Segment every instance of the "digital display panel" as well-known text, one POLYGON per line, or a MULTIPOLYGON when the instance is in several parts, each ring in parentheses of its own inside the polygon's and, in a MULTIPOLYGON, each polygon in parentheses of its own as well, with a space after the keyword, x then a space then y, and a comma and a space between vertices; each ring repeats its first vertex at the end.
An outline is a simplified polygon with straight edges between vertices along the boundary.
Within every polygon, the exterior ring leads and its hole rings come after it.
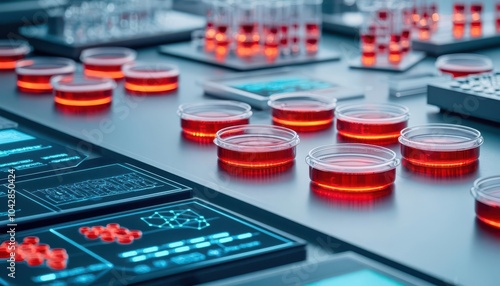
POLYGON ((306 91, 330 88, 335 86, 334 84, 321 80, 298 77, 293 77, 289 78, 279 78, 265 81, 261 81, 242 83, 231 85, 231 87, 244 91, 268 97, 274 94, 306 91))
POLYGON ((364 286, 368 285, 373 286, 404 286, 404 284, 398 282, 386 276, 372 270, 368 269, 364 269, 353 272, 333 277, 328 278, 315 282, 307 284, 306 286, 343 286, 347 285, 352 286, 364 286))

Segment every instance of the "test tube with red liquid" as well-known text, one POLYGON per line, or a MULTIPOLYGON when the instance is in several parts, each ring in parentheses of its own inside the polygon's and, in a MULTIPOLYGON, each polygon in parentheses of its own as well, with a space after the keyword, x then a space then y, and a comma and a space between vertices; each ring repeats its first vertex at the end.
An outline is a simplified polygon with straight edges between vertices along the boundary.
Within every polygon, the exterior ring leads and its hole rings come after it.
POLYGON ((215 13, 215 6, 214 4, 216 0, 204 0, 203 2, 205 6, 206 26, 205 25, 204 38, 204 47, 206 52, 212 52, 215 48, 215 36, 216 32, 214 23, 215 13))
POLYGON ((414 0, 412 1, 411 10, 411 15, 412 23, 413 27, 417 27, 418 23, 420 19, 420 15, 419 0, 414 0))
POLYGON ((116 86, 116 84, 114 80, 106 78, 100 78, 81 76, 74 76, 57 76, 52 78, 51 81, 54 91, 54 100, 56 107, 64 111, 72 112, 95 111, 101 110, 110 107, 112 100, 113 91, 116 86))
POLYGON ((391 24, 390 27, 390 36, 388 48, 388 62, 395 65, 399 64, 402 60, 403 56, 403 52, 401 43, 402 39, 402 33, 403 21, 402 17, 403 15, 400 9, 391 10, 390 19, 391 24))
POLYGON ((309 166, 309 173, 312 184, 322 188, 326 192, 330 191, 337 192, 356 193, 360 194, 383 191, 391 187, 396 179, 396 168, 400 162, 392 150, 382 147, 365 144, 349 143, 318 147, 310 151, 306 158, 306 162, 309 166))
POLYGON ((464 36, 467 19, 466 14, 466 0, 459 0, 455 2, 454 2, 453 6, 452 19, 452 25, 453 23, 452 30, 453 36, 456 38, 461 38, 464 36))
POLYGON ((222 58, 226 56, 230 51, 232 39, 232 26, 233 10, 230 2, 226 1, 216 1, 214 5, 215 5, 214 21, 215 33, 215 50, 216 56, 222 58))
POLYGON ((52 92, 52 86, 50 80, 54 75, 70 75, 74 73, 76 66, 74 61, 66 58, 50 57, 38 57, 34 58, 21 60, 16 63, 17 82, 17 86, 20 91, 30 93, 48 93, 52 92))
POLYGON ((500 32, 500 2, 497 1, 495 4, 495 25, 497 33, 500 32))
POLYGON ((429 124, 427 125, 409 127, 402 130, 399 139, 401 146, 401 152, 406 168, 412 171, 434 176, 454 176, 467 174, 476 170, 479 157, 479 150, 484 140, 480 132, 472 128, 459 125, 447 124, 429 124))
POLYGON ((361 28, 360 42, 361 56, 361 61, 364 66, 372 66, 376 64, 377 60, 377 53, 378 49, 377 45, 376 26, 374 22, 366 19, 364 23, 361 28))
POLYGON ((264 4, 263 19, 263 37, 262 41, 263 45, 263 52, 267 59, 272 60, 276 59, 280 52, 281 26, 280 22, 282 10, 283 2, 281 1, 269 1, 264 4))
POLYGON ((438 23, 440 19, 438 1, 432 0, 430 0, 428 4, 428 8, 430 16, 431 22, 431 30, 433 30, 433 31, 437 29, 438 23))
POLYGON ((184 104, 179 107, 177 112, 181 120, 181 126, 185 138, 202 143, 207 142, 211 142, 215 137, 217 132, 221 129, 232 126, 248 124, 252 113, 251 108, 248 104, 234 101, 211 101, 207 102, 201 102, 184 104))
POLYGON ((217 132, 214 142, 218 147, 218 154, 219 166, 224 170, 233 174, 262 176, 279 173, 285 171, 293 166, 296 152, 296 147, 300 141, 299 137, 296 132, 290 129, 282 127, 269 125, 240 125, 222 129, 217 132))
POLYGON ((417 25, 418 34, 418 38, 421 40, 429 40, 431 36, 431 23, 432 25, 431 12, 429 8, 428 9, 427 1, 425 0, 420 0, 419 3, 418 7, 420 16, 417 25))
POLYGON ((179 74, 180 74, 178 67, 174 65, 159 63, 136 63, 138 62, 129 64, 123 66, 123 71, 125 78, 124 86, 128 93, 135 94, 146 95, 163 94, 178 89, 179 74))
POLYGON ((376 13, 376 18, 375 23, 377 24, 376 29, 377 42, 378 54, 385 54, 388 52, 388 48, 390 39, 390 17, 391 12, 384 4, 376 13))
POLYGON ((483 7, 483 3, 476 0, 472 0, 470 4, 470 33, 471 37, 480 37, 482 34, 482 19, 483 7))
POLYGON ((116 79, 122 79, 124 76, 122 70, 123 65, 133 62, 136 57, 136 52, 128 48, 118 47, 102 47, 100 48, 91 48, 82 51, 80 58, 84 66, 84 72, 86 76, 93 77, 98 77, 116 79))
POLYGON ((304 22, 305 32, 304 30, 305 43, 305 47, 306 53, 310 54, 314 54, 318 52, 321 35, 322 11, 322 4, 323 0, 304 0, 303 12, 304 22))
POLYGON ((17 61, 22 59, 31 51, 31 47, 29 46, 27 42, 23 41, 15 40, 0 40, 0 70, 11 70, 15 69, 17 61))
POLYGON ((285 55, 289 55, 291 53, 289 37, 290 32, 293 21, 291 17, 291 3, 288 1, 282 1, 281 8, 281 12, 279 13, 280 31, 279 38, 280 36, 280 52, 285 55))
POLYGON ((250 1, 248 2, 238 2, 236 10, 236 15, 235 19, 237 23, 236 46, 236 54, 240 57, 251 57, 257 54, 260 48, 259 45, 260 40, 259 29, 258 7, 256 2, 250 1))
POLYGON ((296 54, 300 52, 301 48, 301 41, 303 24, 302 15, 303 0, 291 0, 290 3, 290 11, 289 34, 288 32, 290 50, 292 54, 296 54))
POLYGON ((471 189, 471 193, 475 200, 475 210, 477 219, 482 222, 491 227, 495 228, 500 229, 500 175, 495 176, 487 177, 477 179, 471 189))

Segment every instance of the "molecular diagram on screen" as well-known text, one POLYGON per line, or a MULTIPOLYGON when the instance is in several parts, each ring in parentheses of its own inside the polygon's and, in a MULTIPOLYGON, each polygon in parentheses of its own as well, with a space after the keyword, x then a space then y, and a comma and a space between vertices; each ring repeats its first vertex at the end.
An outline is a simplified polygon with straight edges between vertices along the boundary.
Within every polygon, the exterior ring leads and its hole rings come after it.
POLYGON ((190 209, 184 210, 175 210, 155 212, 151 215, 147 217, 140 217, 148 226, 153 227, 161 228, 178 229, 195 229, 200 230, 210 226, 205 217, 198 214, 190 209))

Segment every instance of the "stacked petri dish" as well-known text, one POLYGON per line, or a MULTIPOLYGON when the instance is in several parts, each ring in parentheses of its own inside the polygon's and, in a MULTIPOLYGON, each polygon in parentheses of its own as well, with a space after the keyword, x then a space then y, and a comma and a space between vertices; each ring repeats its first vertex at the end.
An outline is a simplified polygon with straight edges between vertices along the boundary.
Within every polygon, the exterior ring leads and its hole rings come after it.
POLYGON ((270 96, 268 104, 272 109, 273 124, 280 126, 287 127, 296 131, 316 131, 330 128, 332 126, 334 115, 334 111, 337 99, 319 95, 295 93, 289 93, 287 94, 278 94, 270 96))
POLYGON ((355 104, 340 106, 335 110, 336 126, 339 137, 342 142, 357 143, 366 143, 383 145, 397 143, 400 131, 406 127, 409 119, 409 110, 404 106, 396 104, 355 104))
POLYGON ((409 127, 402 130, 399 139, 401 146, 401 152, 403 159, 403 165, 408 169, 412 171, 432 176, 458 176, 474 172, 477 168, 480 151, 480 147, 483 142, 483 138, 478 130, 464 126, 449 124, 429 124, 427 125, 409 127))

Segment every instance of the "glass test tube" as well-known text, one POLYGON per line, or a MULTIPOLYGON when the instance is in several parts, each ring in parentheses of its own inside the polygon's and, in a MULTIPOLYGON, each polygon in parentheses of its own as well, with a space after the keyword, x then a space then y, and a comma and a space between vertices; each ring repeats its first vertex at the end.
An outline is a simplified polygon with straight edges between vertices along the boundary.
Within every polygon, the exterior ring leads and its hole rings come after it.
POLYGON ((390 36, 388 48, 388 61, 393 64, 398 64, 401 62, 403 55, 402 56, 401 37, 403 24, 402 13, 401 9, 397 8, 397 9, 390 10, 390 36))
POLYGON ((360 46, 361 52, 361 61, 364 66, 372 66, 376 64, 377 54, 377 45, 376 28, 376 24, 374 23, 373 14, 367 14, 364 18, 365 20, 361 28, 360 46))
POLYGON ((228 1, 219 0, 214 3, 215 7, 214 19, 215 35, 215 52, 217 56, 225 56, 229 53, 232 35, 232 30, 231 32, 232 24, 232 10, 231 3, 228 1))
POLYGON ((496 1, 495 6, 495 24, 497 33, 500 32, 500 1, 496 1))
POLYGON ((269 59, 275 59, 279 55, 280 47, 280 21, 279 21, 283 3, 282 1, 271 1, 265 3, 263 9, 264 9, 263 14, 263 37, 264 55, 269 59))
POLYGON ((291 53, 296 54, 300 52, 300 45, 302 32, 303 23, 302 14, 303 0, 292 0, 290 3, 290 23, 288 37, 289 35, 289 44, 291 53))
POLYGON ((404 0, 403 3, 402 12, 401 10, 402 16, 402 20, 401 43, 401 49, 403 54, 409 53, 411 50, 411 39, 412 23, 413 25, 412 19, 412 15, 411 10, 413 1, 409 0, 404 0))
POLYGON ((483 3, 477 0, 472 0, 470 4, 470 35, 473 37, 478 37, 482 35, 482 19, 483 7, 483 3))
POLYGON ((418 1, 419 16, 419 20, 417 24, 418 34, 418 38, 421 40, 426 40, 430 39, 431 33, 431 17, 430 12, 427 5, 427 1, 425 0, 422 0, 418 1))
POLYGON ((205 39, 204 43, 205 51, 209 52, 213 52, 215 48, 215 36, 216 32, 214 24, 215 16, 215 0, 204 0, 203 2, 205 6, 205 16, 206 18, 205 35, 204 37, 205 39))
POLYGON ((304 0, 304 12, 305 34, 305 43, 306 53, 313 54, 318 52, 318 48, 321 36, 322 10, 322 4, 323 0, 304 0))
POLYGON ((289 55, 291 53, 290 46, 289 37, 291 22, 292 22, 291 17, 291 3, 288 1, 282 1, 282 5, 281 3, 280 7, 281 10, 279 14, 280 30, 280 47, 281 53, 285 55, 289 55))
POLYGON ((259 52, 259 43, 260 39, 259 30, 258 7, 256 2, 252 1, 248 2, 241 2, 237 4, 236 11, 236 15, 235 19, 237 27, 236 42, 236 54, 241 57, 249 57, 253 56, 259 52))

